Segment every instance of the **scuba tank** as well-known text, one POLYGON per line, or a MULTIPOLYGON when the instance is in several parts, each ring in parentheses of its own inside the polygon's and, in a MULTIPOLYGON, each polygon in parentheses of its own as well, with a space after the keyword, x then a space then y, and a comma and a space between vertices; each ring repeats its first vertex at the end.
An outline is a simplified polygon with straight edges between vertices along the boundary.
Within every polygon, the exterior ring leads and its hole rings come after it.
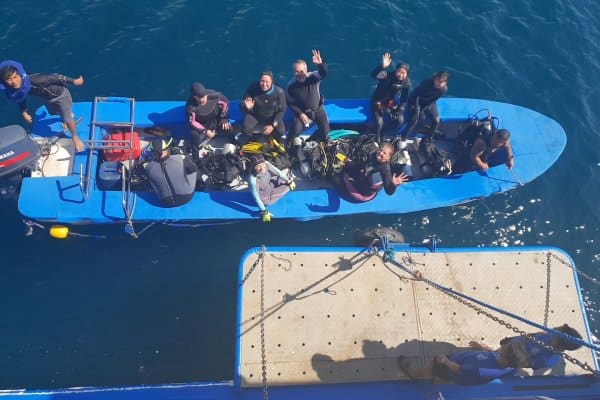
POLYGON ((312 173, 310 165, 308 162, 302 146, 302 141, 300 137, 296 137, 293 141, 293 147, 296 153, 297 158, 299 163, 299 168, 302 175, 310 180, 312 177, 312 173))

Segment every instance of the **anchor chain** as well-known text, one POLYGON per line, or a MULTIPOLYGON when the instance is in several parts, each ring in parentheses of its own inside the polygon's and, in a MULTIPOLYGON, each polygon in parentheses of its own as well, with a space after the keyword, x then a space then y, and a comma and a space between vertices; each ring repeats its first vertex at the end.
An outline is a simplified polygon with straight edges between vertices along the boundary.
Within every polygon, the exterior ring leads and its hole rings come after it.
POLYGON ((268 400, 267 373, 267 365, 265 343, 265 337, 264 320, 265 316, 264 307, 264 255, 266 251, 266 247, 262 244, 261 251, 260 262, 261 266, 260 279, 260 288, 261 292, 260 301, 260 316, 261 314, 260 324, 261 355, 262 385, 263 383, 263 399, 268 400))
POLYGON ((550 302, 550 295, 551 273, 551 252, 547 253, 546 271, 547 269, 546 284, 546 296, 545 303, 544 318, 544 322, 543 324, 546 328, 548 325, 549 310, 550 302))
POLYGON ((598 279, 591 276, 584 272, 580 269, 566 262, 565 261, 554 254, 552 254, 552 257, 559 261, 562 264, 572 269, 577 273, 590 281, 594 284, 596 285, 600 285, 600 281, 598 279))
POLYGON ((261 246, 261 250, 258 254, 258 257, 255 262, 251 266, 246 274, 240 282, 240 285, 244 286, 244 284, 255 269, 265 256, 266 249, 264 245, 261 246))

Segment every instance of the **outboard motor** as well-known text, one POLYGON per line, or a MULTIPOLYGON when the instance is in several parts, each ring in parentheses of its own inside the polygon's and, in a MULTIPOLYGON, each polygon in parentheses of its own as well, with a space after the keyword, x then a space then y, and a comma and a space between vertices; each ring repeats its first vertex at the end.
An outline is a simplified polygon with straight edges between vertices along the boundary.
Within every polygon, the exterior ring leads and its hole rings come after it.
POLYGON ((23 177, 30 176, 31 170, 35 167, 35 163, 40 156, 41 152, 40 147, 29 135, 24 128, 18 125, 13 125, 0 128, 0 197, 6 199, 16 199, 20 186, 23 177))

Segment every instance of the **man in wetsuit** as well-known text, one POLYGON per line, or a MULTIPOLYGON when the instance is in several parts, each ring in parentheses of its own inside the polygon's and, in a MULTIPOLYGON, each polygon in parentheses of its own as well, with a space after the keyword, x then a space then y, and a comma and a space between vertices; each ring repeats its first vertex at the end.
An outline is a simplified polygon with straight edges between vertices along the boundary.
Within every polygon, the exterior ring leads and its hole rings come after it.
POLYGON ((221 93, 211 89, 206 89, 202 83, 194 82, 191 86, 190 90, 191 94, 186 103, 186 115, 189 123, 191 140, 195 150, 202 144, 207 142, 212 139, 218 134, 231 132, 232 128, 229 119, 229 100, 221 93))
POLYGON ((497 165, 493 160, 498 157, 505 157, 504 161, 509 169, 512 169, 514 163, 514 159, 510 142, 510 132, 505 129, 500 129, 490 135, 483 135, 476 138, 470 150, 470 160, 475 168, 482 171, 486 171, 490 168, 490 164, 497 165))
POLYGON ((265 71, 260 75, 259 80, 248 87, 244 95, 243 100, 240 105, 241 111, 245 113, 242 126, 242 132, 246 135, 247 139, 256 141, 265 142, 268 137, 272 136, 279 140, 285 131, 285 127, 283 118, 286 108, 286 98, 284 90, 273 83, 273 75, 271 71, 265 71), (254 131, 259 128, 258 132, 254 131))
POLYGON ((450 74, 446 71, 438 71, 429 78, 421 82, 417 88, 411 94, 408 101, 409 112, 410 111, 408 124, 401 134, 400 149, 406 147, 405 139, 410 134, 417 124, 422 113, 431 120, 432 125, 430 129, 429 135, 433 135, 438 128, 440 123, 439 113, 435 102, 447 92, 447 85, 450 74))
POLYGON ((310 72, 307 71, 307 63, 303 60, 297 60, 293 65, 293 71, 295 76, 288 85, 287 90, 287 102, 294 115, 292 126, 288 133, 287 141, 290 146, 294 140, 305 127, 309 127, 314 122, 318 125, 318 130, 311 136, 310 140, 315 140, 326 141, 330 128, 327 115, 323 107, 324 99, 320 92, 320 84, 327 74, 328 71, 326 63, 322 60, 319 50, 312 50, 313 55, 312 60, 319 70, 310 72))
POLYGON ((72 97, 66 85, 82 86, 84 82, 82 75, 75 79, 59 74, 27 74, 20 63, 10 60, 6 60, 0 63, 0 78, 1 82, 0 89, 4 91, 8 99, 18 104, 24 120, 28 123, 32 123, 33 119, 27 108, 26 99, 28 95, 34 95, 39 97, 43 100, 48 111, 52 115, 59 115, 63 124, 70 131, 76 151, 84 151, 84 145, 78 136, 72 109, 72 97))
POLYGON ((342 175, 343 182, 335 182, 341 189, 345 189, 352 199, 358 202, 364 202, 373 199, 382 187, 389 196, 395 193, 396 187, 408 181, 408 176, 403 173, 398 174, 392 173, 390 163, 391 158, 394 152, 394 148, 392 144, 388 142, 384 142, 378 150, 367 161, 366 165, 361 163, 350 161, 345 165, 342 175))
POLYGON ((153 189, 161 203, 165 207, 176 207, 184 204, 188 202, 192 199, 195 189, 197 176, 197 168, 194 162, 190 159, 181 154, 170 155, 169 147, 172 142, 172 138, 156 138, 151 141, 152 160, 143 165, 147 177, 153 189))
POLYGON ((379 81, 371 98, 371 108, 376 124, 376 128, 375 132, 380 143, 381 141, 381 132, 384 122, 384 114, 388 114, 393 121, 395 128, 399 128, 404 122, 404 113, 408 97, 411 82, 408 77, 409 69, 409 65, 401 62, 396 67, 395 71, 391 74, 388 70, 392 63, 391 54, 388 52, 382 56, 382 63, 373 70, 371 76, 379 81))

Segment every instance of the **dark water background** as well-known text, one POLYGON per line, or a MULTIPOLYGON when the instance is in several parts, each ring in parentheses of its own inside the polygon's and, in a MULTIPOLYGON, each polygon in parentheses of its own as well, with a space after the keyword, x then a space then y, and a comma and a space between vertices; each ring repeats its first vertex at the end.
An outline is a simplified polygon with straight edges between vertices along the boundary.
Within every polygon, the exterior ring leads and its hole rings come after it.
MULTIPOLYGON (((411 64, 411 77, 417 82, 443 67, 451 72, 449 96, 493 99, 532 108, 557 120, 567 131, 568 145, 559 162, 540 178, 511 192, 460 206, 405 215, 341 217, 309 222, 274 221, 268 226, 255 221, 201 229, 154 227, 137 240, 129 240, 120 226, 77 228, 73 231, 110 235, 106 240, 71 239, 58 242, 41 232, 26 238, 18 213, 7 205, 0 209, 0 388, 45 388, 75 386, 122 385, 229 379, 233 376, 236 281, 239 258, 247 248, 258 245, 309 245, 350 244, 355 230, 380 224, 400 229, 409 240, 418 241, 435 232, 444 246, 551 245, 567 249, 581 269, 599 278, 600 165, 598 124, 600 4, 597 0, 449 1, 231 1, 190 1, 31 0, 27 2, 5 2, 0 5, 0 57, 21 60, 29 72, 57 72, 86 78, 85 86, 71 90, 75 100, 89 101, 95 95, 131 96, 141 100, 184 100, 190 83, 196 79, 237 99, 262 69, 271 68, 282 85, 291 77, 291 62, 299 56, 310 60, 310 49, 319 48, 331 71, 321 89, 330 98, 369 96, 374 83, 368 75, 385 50, 411 64)), ((598 287, 582 280, 592 331, 598 336, 598 287)), ((21 121, 15 105, 0 99, 0 127, 21 121)))

